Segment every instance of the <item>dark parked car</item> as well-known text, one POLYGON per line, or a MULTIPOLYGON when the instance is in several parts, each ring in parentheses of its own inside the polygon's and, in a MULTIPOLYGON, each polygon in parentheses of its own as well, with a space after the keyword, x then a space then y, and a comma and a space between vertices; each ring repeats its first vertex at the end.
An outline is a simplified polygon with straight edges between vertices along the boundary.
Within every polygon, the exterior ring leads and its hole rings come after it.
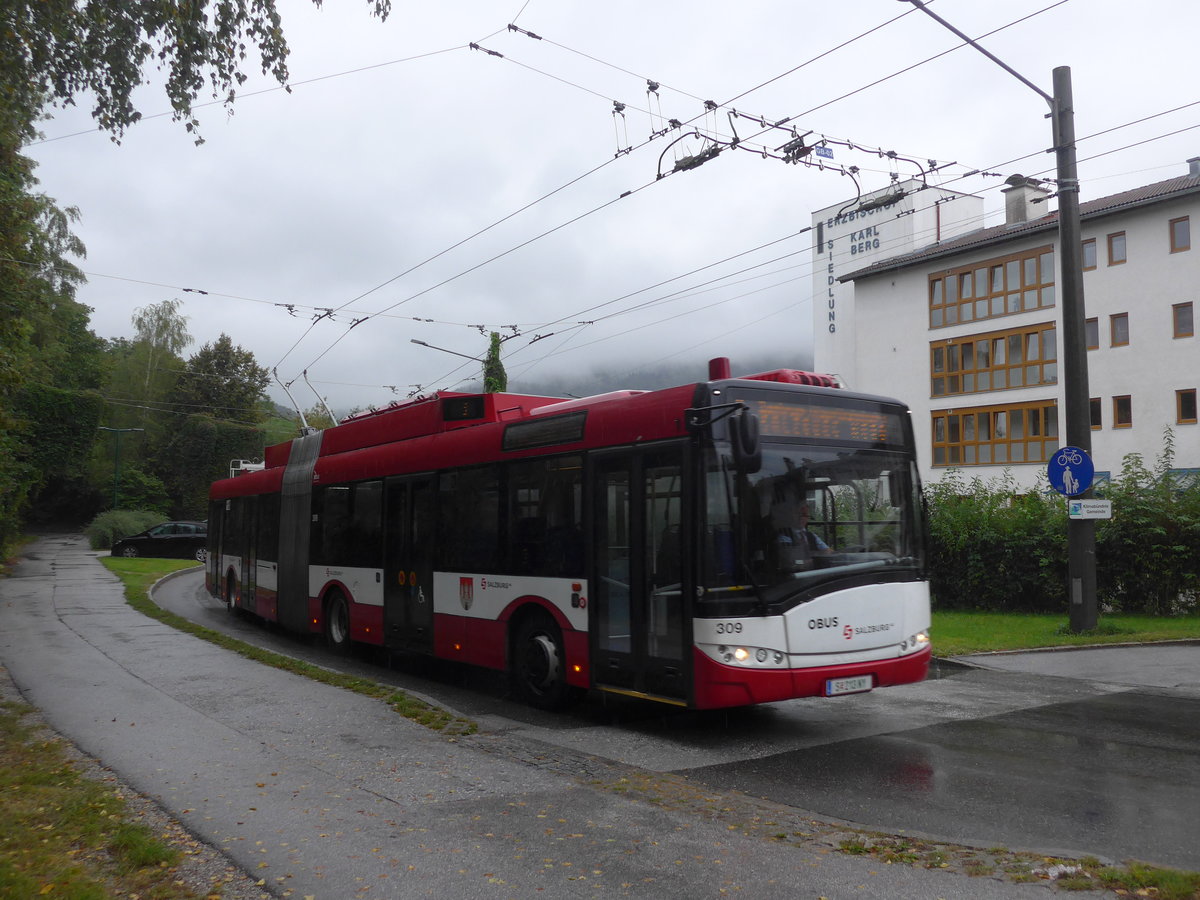
POLYGON ((207 522, 182 521, 178 522, 164 522, 138 534, 127 537, 114 543, 111 551, 113 556, 136 557, 140 556, 153 557, 186 558, 201 561, 206 560, 207 534, 207 522))

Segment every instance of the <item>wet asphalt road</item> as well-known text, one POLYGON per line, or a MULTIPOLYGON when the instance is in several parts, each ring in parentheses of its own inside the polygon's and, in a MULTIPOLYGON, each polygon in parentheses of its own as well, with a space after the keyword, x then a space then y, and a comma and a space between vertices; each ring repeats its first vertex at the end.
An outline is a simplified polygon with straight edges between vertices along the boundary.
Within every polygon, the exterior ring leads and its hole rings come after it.
MULTIPOLYGON (((993 846, 1088 853, 1116 860, 1137 857, 1186 868, 1200 868, 1191 824, 1197 809, 1196 647, 1165 667, 1113 657, 1108 682, 1026 672, 958 668, 922 684, 833 700, 803 700, 726 713, 682 713, 656 706, 591 699, 569 715, 545 715, 507 701, 494 674, 401 662, 393 670, 363 659, 335 660, 318 647, 234 618, 202 592, 198 572, 168 581, 155 594, 162 605, 276 650, 396 683, 479 721, 482 734, 456 743, 397 717, 381 704, 255 663, 141 617, 125 604, 117 583, 75 537, 39 541, 12 577, 0 580, 0 661, 28 700, 64 733, 277 893, 318 898, 594 896, 703 897, 734 893, 787 897, 990 898, 1046 896, 1046 888, 878 863, 808 846, 792 847, 738 833, 720 816, 638 802, 585 786, 618 764, 684 774, 692 785, 730 786, 836 820, 993 846)), ((1014 666, 1012 659, 988 658, 988 664, 1014 666)))
POLYGON ((160 588, 155 599, 177 613, 276 650, 390 681, 482 722, 487 729, 523 735, 574 751, 599 755, 637 767, 686 775, 691 781, 781 802, 819 816, 886 830, 988 846, 1124 860, 1129 858, 1200 871, 1200 837, 1194 827, 1200 808, 1200 645, 1182 645, 994 655, 973 658, 971 667, 945 663, 926 683, 845 698, 799 700, 725 713, 691 713, 594 696, 570 714, 547 715, 508 701, 493 673, 449 668, 430 672, 417 666, 386 667, 387 660, 336 660, 317 645, 264 631, 260 625, 233 617, 205 592, 197 574, 181 576, 160 588))

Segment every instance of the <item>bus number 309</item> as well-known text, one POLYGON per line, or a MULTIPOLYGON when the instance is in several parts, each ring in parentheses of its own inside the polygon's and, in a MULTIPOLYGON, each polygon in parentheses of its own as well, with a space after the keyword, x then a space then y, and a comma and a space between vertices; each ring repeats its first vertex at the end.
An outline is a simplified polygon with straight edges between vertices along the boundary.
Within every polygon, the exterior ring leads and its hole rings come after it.
POLYGON ((716 634, 737 634, 742 632, 743 628, 743 623, 739 622, 718 622, 716 625, 716 634))

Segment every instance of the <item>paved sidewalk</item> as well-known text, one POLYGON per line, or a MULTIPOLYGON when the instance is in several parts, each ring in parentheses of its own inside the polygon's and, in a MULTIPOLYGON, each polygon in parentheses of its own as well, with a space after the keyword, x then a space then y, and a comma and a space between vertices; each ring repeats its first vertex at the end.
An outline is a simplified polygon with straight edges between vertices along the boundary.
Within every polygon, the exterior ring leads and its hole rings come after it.
POLYGON ((1078 679, 1099 684, 1168 688, 1177 692, 1200 696, 1200 641, 1183 640, 1171 642, 1150 644, 1047 648, 1043 650, 985 653, 955 658, 962 663, 981 668, 1078 679))
MULTIPOLYGON (((746 833, 728 816, 668 808, 590 787, 570 776, 571 759, 546 766, 488 750, 488 736, 454 741, 401 718, 381 703, 266 667, 145 618, 126 605, 121 586, 78 536, 52 536, 36 542, 10 578, 0 579, 0 659, 27 700, 41 710, 52 727, 107 765, 280 896, 335 900, 347 898, 580 896, 713 897, 725 895, 803 897, 973 898, 1046 897, 1045 885, 1017 885, 845 856, 816 844, 798 847, 746 833)), ((779 808, 781 819, 796 813, 779 808)))

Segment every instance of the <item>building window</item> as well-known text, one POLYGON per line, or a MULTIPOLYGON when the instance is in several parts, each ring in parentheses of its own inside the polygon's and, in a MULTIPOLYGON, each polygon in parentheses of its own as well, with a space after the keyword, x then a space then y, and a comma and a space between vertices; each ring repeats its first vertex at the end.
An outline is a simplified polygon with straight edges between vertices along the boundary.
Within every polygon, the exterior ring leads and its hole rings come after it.
POLYGON ((1192 389, 1176 390, 1177 424, 1197 424, 1197 389, 1192 389))
POLYGON ((1169 220, 1170 253, 1185 251, 1190 249, 1190 221, 1188 216, 1169 220))
POLYGON ((1097 250, 1095 238, 1082 241, 1082 265, 1084 270, 1096 269, 1097 265, 1097 250))
POLYGON ((1092 430, 1098 430, 1102 428, 1102 405, 1101 398, 1090 398, 1089 403, 1090 426, 1092 430))
POLYGON ((1122 231, 1107 235, 1108 253, 1108 266, 1116 265, 1125 263, 1127 259, 1126 238, 1126 234, 1122 231))
POLYGON ((1053 247, 1048 246, 941 272, 929 278, 930 328, 938 328, 1055 306, 1055 280, 1053 247))
POLYGON ((1191 302, 1173 304, 1172 310, 1173 316, 1173 337, 1178 338, 1194 336, 1193 306, 1191 302))
POLYGON ((1099 348, 1099 341, 1098 318, 1089 318, 1085 320, 1085 329, 1086 349, 1091 350, 1099 348))
POLYGON ((1132 410, 1131 395, 1113 396, 1113 428, 1128 428, 1132 427, 1132 410))
POLYGON ((1123 313, 1110 316, 1110 332, 1111 345, 1112 347, 1129 345, 1129 327, 1128 314, 1123 313))
POLYGON ((931 396, 936 397, 1034 386, 1057 383, 1057 362, 1056 329, 1052 322, 1026 328, 975 335, 966 338, 931 343, 931 396))
POLYGON ((1052 400, 1010 406, 993 406, 933 411, 931 415, 933 444, 933 466, 938 467, 1025 463, 1044 463, 1058 446, 1057 408, 1052 400))

